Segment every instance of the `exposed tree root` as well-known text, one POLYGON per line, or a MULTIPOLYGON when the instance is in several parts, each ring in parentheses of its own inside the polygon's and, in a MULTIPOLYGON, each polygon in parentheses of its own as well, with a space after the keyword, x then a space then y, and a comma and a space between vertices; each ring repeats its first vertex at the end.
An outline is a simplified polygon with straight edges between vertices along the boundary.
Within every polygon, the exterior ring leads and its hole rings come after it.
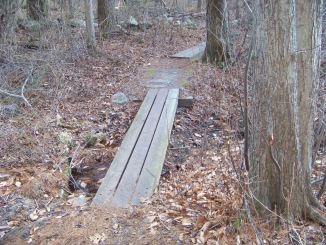
POLYGON ((311 186, 309 186, 307 192, 307 197, 309 202, 312 206, 317 208, 321 210, 325 210, 325 207, 321 204, 317 198, 313 193, 313 190, 312 192, 311 186))
POLYGON ((326 171, 325 169, 323 181, 319 191, 317 195, 317 199, 320 199, 325 190, 326 184, 326 171))
POLYGON ((315 222, 320 224, 324 226, 326 226, 326 218, 319 212, 315 209, 308 203, 306 204, 307 218, 308 218, 315 222))

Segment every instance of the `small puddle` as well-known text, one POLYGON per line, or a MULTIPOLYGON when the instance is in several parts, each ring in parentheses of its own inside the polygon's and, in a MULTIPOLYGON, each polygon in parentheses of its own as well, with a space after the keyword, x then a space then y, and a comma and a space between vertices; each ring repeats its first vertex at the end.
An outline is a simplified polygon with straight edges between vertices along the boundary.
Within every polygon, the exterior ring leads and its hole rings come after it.
POLYGON ((95 194, 97 191, 101 183, 101 181, 105 176, 110 165, 110 164, 102 162, 98 162, 87 165, 88 164, 83 164, 83 165, 77 168, 72 168, 71 171, 71 175, 69 183, 69 188, 71 192, 76 192, 74 191, 80 190, 84 192, 84 193, 95 194))

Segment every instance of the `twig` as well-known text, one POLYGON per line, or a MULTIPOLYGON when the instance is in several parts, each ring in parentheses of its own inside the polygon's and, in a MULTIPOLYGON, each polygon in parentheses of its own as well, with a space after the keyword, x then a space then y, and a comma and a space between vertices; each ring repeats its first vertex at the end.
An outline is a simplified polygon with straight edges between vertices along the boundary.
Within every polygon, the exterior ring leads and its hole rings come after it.
POLYGON ((291 233, 288 233, 290 240, 292 243, 304 244, 302 241, 301 237, 300 236, 296 230, 295 231, 294 227, 292 227, 291 232, 292 230, 294 235, 291 235, 291 233))
POLYGON ((39 209, 39 205, 36 199, 34 199, 34 201, 36 205, 36 209, 38 210, 39 209))
POLYGON ((0 194, 0 197, 4 202, 6 205, 8 203, 6 199, 2 196, 0 194))
POLYGON ((79 189, 84 192, 85 192, 76 181, 72 175, 71 169, 74 167, 73 164, 73 162, 78 150, 79 150, 80 146, 80 144, 78 144, 78 146, 76 150, 74 152, 70 160, 69 169, 69 181, 71 181, 73 183, 74 187, 79 189))
POLYGON ((70 195, 73 195, 73 193, 72 193, 64 187, 62 185, 61 188, 63 190, 70 195))
POLYGON ((248 113, 248 72, 251 58, 253 49, 254 41, 254 37, 252 37, 248 58, 245 69, 244 84, 244 97, 245 95, 244 102, 244 115, 245 135, 244 152, 245 164, 246 170, 249 171, 249 166, 250 168, 249 161, 249 155, 248 157, 249 151, 249 132, 248 113))
POLYGON ((77 149, 76 149, 71 157, 70 164, 70 168, 74 167, 73 166, 72 167, 74 159, 78 150, 79 150, 80 146, 80 144, 78 144, 77 149))
POLYGON ((68 157, 65 158, 57 164, 54 170, 55 172, 59 167, 60 169, 61 164, 63 163, 68 159, 70 158, 68 157))
POLYGON ((250 12, 253 13, 253 12, 248 3, 246 0, 243 0, 245 3, 250 12))
POLYGON ((169 231, 170 231, 170 228, 168 228, 160 217, 161 216, 157 215, 160 221, 165 228, 169 231))
POLYGON ((261 233, 257 228, 255 225, 255 224, 251 216, 250 210, 249 207, 248 202, 245 196, 243 197, 244 205, 246 212, 249 222, 253 228, 255 232, 256 237, 258 240, 260 244, 264 244, 263 241, 261 233))
POLYGON ((31 107, 30 103, 28 102, 24 95, 25 86, 26 86, 28 79, 29 81, 29 76, 27 76, 27 78, 25 80, 21 90, 21 97, 28 106, 31 107))
POLYGON ((45 206, 47 206, 52 202, 53 198, 52 196, 48 202, 47 202, 45 206))

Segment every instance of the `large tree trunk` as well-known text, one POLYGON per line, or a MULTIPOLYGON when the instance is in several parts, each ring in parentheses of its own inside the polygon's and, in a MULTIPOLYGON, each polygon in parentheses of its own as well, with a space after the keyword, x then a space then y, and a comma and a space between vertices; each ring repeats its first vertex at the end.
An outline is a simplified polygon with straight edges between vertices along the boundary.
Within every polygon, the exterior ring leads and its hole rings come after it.
POLYGON ((300 0, 294 1, 280 0, 270 2, 264 6, 262 1, 258 2, 256 8, 256 30, 254 54, 252 94, 250 124, 249 153, 251 188, 257 206, 262 213, 268 209, 275 211, 279 214, 285 214, 287 218, 292 219, 309 217, 325 225, 326 220, 313 209, 312 205, 317 206, 317 202, 313 201, 310 186, 310 176, 313 140, 313 121, 315 114, 318 83, 321 34, 321 0, 300 0))
POLYGON ((85 12, 86 26, 87 44, 88 49, 92 51, 96 51, 96 43, 95 34, 94 23, 94 19, 92 7, 92 0, 85 0, 85 12))
POLYGON ((35 19, 33 20, 38 20, 47 16, 48 10, 48 4, 47 0, 27 0, 28 13, 29 13, 30 18, 35 19))
POLYGON ((228 43, 227 33, 228 31, 227 10, 226 5, 226 0, 208 0, 207 3, 207 36, 206 47, 201 61, 214 64, 218 64, 221 62, 225 61, 227 55, 228 43))
POLYGON ((115 0, 98 0, 98 21, 100 29, 105 38, 114 28, 116 23, 115 20, 115 0))

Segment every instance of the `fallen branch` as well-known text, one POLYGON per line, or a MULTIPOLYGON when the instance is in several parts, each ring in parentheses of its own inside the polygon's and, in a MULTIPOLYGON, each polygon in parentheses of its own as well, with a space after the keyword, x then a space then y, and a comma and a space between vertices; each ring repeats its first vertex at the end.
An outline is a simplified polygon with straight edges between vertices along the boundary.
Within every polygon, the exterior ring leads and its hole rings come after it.
POLYGON ((31 105, 28 101, 24 95, 24 93, 25 87, 29 79, 29 75, 25 80, 23 85, 21 89, 21 94, 19 95, 8 92, 4 90, 0 89, 0 93, 6 94, 6 95, 14 97, 23 99, 26 105, 30 107, 31 107, 31 105))
POLYGON ((249 222, 253 228, 256 236, 257 242, 259 244, 264 244, 264 238, 263 240, 261 232, 257 229, 257 228, 251 215, 249 207, 248 202, 245 196, 244 195, 243 199, 245 211, 247 215, 247 217, 249 221, 249 222))
POLYGON ((171 14, 167 15, 167 17, 172 17, 177 18, 189 16, 193 17, 204 16, 206 15, 206 12, 201 12, 197 13, 190 13, 176 14, 177 15, 171 14))

